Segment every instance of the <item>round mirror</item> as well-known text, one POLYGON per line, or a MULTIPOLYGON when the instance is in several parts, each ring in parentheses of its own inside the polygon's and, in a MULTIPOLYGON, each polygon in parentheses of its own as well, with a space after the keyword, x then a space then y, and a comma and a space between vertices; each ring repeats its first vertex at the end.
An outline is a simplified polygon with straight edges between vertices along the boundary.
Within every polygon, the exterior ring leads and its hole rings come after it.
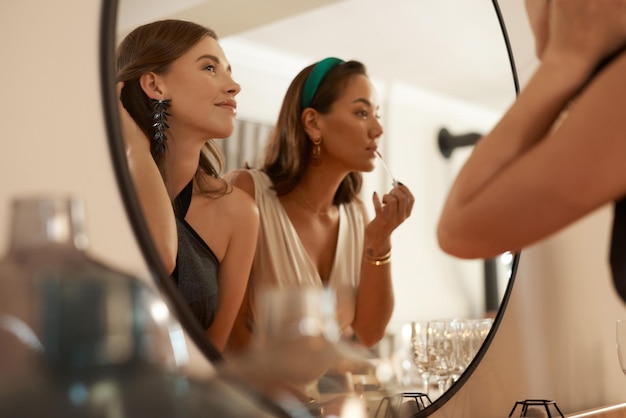
POLYGON ((473 366, 479 361, 496 329, 511 288, 517 261, 517 255, 505 254, 494 260, 462 261, 445 255, 438 247, 435 234, 436 222, 449 186, 476 139, 489 130, 515 98, 517 86, 497 3, 490 0, 393 0, 383 3, 373 0, 328 0, 313 2, 302 0, 268 0, 261 3, 254 0, 190 0, 174 2, 139 0, 120 0, 119 4, 106 2, 102 28, 108 37, 101 54, 106 68, 103 78, 105 103, 112 140, 111 148, 116 160, 118 178, 136 234, 157 279, 166 293, 170 295, 186 330, 210 361, 220 356, 184 305, 166 276, 147 233, 124 160, 123 144, 119 134, 114 87, 113 50, 118 41, 138 25, 165 18, 190 20, 214 29, 233 68, 233 78, 243 86, 238 98, 238 124, 233 137, 221 142, 228 170, 253 162, 276 118, 285 91, 294 76, 304 67, 327 56, 359 60, 365 64, 379 97, 384 134, 381 143, 381 150, 388 169, 381 166, 365 176, 364 197, 385 186, 389 180, 389 171, 411 189, 416 198, 412 216, 393 235, 395 311, 388 327, 388 337, 376 347, 378 355, 390 358, 397 366, 399 379, 410 379, 411 368, 406 325, 416 320, 495 317, 494 325, 481 349, 460 378, 445 392, 432 391, 433 404, 422 413, 428 414, 448 399, 469 375, 473 366))

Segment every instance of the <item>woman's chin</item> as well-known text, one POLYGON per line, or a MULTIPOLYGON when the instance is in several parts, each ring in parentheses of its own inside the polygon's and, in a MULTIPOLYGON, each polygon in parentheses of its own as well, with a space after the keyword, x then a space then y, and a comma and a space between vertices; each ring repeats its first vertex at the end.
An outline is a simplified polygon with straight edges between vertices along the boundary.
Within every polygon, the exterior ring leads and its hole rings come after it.
POLYGON ((234 131, 234 125, 229 129, 214 130, 212 133, 211 138, 214 139, 227 139, 231 137, 233 135, 234 131))
POLYGON ((364 169, 358 171, 366 172, 369 173, 374 171, 376 167, 376 166, 374 162, 375 161, 371 161, 371 162, 367 164, 364 168, 364 169))

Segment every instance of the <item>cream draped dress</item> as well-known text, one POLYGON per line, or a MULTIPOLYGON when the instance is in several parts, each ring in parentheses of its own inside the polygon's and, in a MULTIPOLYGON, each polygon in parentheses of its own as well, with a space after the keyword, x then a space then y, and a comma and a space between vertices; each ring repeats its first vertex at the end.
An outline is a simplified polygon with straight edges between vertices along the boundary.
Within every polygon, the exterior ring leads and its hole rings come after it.
MULTIPOLYGON (((309 257, 295 229, 278 199, 268 176, 259 170, 250 170, 255 186, 255 198, 260 212, 260 222, 257 249, 249 281, 250 303, 253 319, 258 313, 259 296, 265 287, 281 288, 292 287, 310 287, 323 288, 324 285, 313 263, 309 257)), ((336 293, 337 303, 336 307, 338 324, 343 334, 351 332, 350 325, 354 319, 356 295, 360 274, 364 235, 364 221, 362 211, 357 203, 339 205, 339 227, 335 257, 327 286, 336 293)))

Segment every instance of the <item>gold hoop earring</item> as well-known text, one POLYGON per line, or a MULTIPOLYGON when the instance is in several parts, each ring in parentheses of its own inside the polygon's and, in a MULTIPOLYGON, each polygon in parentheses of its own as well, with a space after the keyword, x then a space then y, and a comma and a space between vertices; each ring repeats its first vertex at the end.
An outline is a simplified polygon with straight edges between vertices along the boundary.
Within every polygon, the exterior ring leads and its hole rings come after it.
POLYGON ((311 157, 312 159, 312 163, 318 165, 320 164, 322 159, 321 152, 321 146, 322 139, 319 137, 317 137, 313 139, 312 140, 313 145, 311 157))

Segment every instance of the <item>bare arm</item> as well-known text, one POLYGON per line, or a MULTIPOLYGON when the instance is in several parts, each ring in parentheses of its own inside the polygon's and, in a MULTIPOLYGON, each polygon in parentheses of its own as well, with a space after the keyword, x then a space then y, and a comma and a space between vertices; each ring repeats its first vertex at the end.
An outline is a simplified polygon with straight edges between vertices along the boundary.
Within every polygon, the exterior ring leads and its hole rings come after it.
MULTIPOLYGON (((123 136, 125 141, 128 165, 136 193, 150 233, 165 269, 170 274, 175 267, 178 244, 175 216, 164 182, 151 154, 149 141, 123 106, 119 100, 118 105, 123 136)), ((118 96, 119 98, 123 83, 118 83, 118 96)))
POLYGON ((231 221, 233 226, 225 255, 221 261, 218 275, 219 297, 219 303, 214 322, 208 330, 207 334, 218 349, 223 352, 226 346, 242 304, 244 300, 252 264, 256 248, 259 222, 258 210, 253 200, 239 189, 235 189, 230 197, 228 216, 231 216, 231 221))
POLYGON ((238 355, 246 350, 250 345, 252 340, 253 334, 251 327, 249 316, 250 316, 249 291, 250 290, 246 289, 241 305, 236 317, 225 351, 228 354, 238 355))
MULTIPOLYGON (((362 262, 360 279, 357 293, 355 319, 352 324, 352 328, 359 341, 367 346, 372 346, 382 339, 393 311, 394 301, 390 262, 377 265, 370 260, 383 257, 391 251, 391 235, 393 231, 397 227, 409 217, 413 206, 413 197, 410 191, 406 186, 399 184, 388 194, 384 195, 381 203, 377 195, 372 196, 376 215, 374 219, 366 225, 364 241, 364 253, 362 262)), ((363 207, 364 219, 366 215, 363 207)))
POLYGON ((515 251, 546 237, 593 210, 626 192, 626 166, 615 157, 626 153, 626 141, 622 140, 626 125, 619 109, 626 105, 626 85, 622 75, 626 68, 626 59, 621 55, 581 91, 598 62, 626 40, 626 3, 622 1, 559 0, 552 2, 551 32, 542 63, 516 101, 491 132, 480 141, 455 181, 442 212, 437 231, 440 245, 448 253, 465 258, 488 258, 508 250, 515 251), (555 121, 565 112, 564 120, 556 126, 555 121), (619 18, 613 17, 620 2, 619 18), (575 103, 568 111, 567 106, 575 98, 575 103))
MULTIPOLYGON (((237 354, 245 350, 249 345, 252 338, 252 331, 249 322, 249 294, 246 288, 242 302, 231 331, 227 346, 227 351, 233 354, 237 354)), ((224 178, 246 193, 254 199, 254 183, 251 176, 244 170, 235 170, 226 174, 224 178)), ((258 232, 258 224, 257 229, 258 232)))

